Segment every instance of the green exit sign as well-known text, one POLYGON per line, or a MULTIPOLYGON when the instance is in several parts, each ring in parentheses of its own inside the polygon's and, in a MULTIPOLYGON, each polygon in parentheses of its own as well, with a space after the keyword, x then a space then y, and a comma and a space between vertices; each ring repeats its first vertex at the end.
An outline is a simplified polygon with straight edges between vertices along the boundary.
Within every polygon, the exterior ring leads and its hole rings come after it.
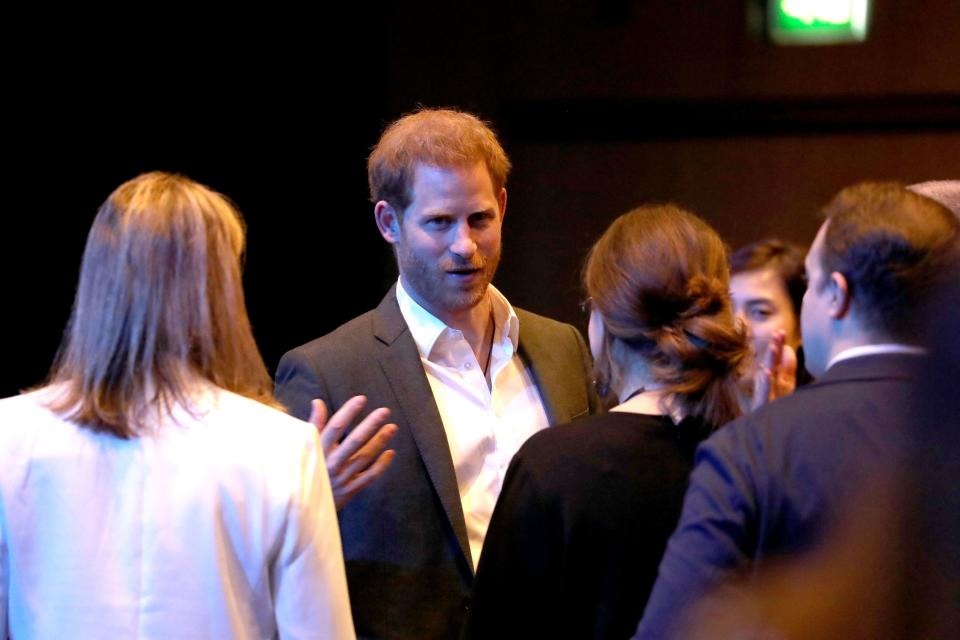
POLYGON ((768 31, 772 40, 779 44, 832 44, 850 42, 863 42, 866 38, 870 0, 769 0, 768 31))

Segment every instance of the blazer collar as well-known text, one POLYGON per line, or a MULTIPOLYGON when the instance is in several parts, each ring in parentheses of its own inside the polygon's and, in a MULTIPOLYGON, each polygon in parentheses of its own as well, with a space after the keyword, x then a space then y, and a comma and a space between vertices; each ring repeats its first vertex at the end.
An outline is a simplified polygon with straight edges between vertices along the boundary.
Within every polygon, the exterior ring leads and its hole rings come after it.
POLYGON ((827 383, 843 381, 862 380, 897 379, 908 380, 914 379, 920 367, 929 366, 929 357, 921 354, 901 353, 885 353, 860 356, 842 360, 836 363, 822 376, 816 379, 816 383, 827 383))
POLYGON ((372 318, 373 324, 373 333, 376 339, 389 346, 394 344, 408 329, 398 306, 396 295, 396 284, 394 284, 376 308, 372 318))

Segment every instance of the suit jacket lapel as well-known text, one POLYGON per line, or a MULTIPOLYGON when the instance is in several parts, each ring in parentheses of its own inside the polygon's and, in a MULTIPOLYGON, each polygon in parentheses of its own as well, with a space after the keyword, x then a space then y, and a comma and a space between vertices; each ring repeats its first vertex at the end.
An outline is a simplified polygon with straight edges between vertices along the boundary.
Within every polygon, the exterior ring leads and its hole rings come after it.
POLYGON ((537 329, 535 323, 536 319, 520 309, 516 309, 519 320, 519 354, 532 373, 551 425, 566 423, 589 412, 589 404, 581 376, 571 375, 568 361, 563 361, 557 357, 558 351, 555 340, 537 329))
MULTIPOLYGON (((397 403, 411 431, 433 486, 445 511, 465 559, 469 558, 469 544, 459 491, 445 430, 420 360, 420 355, 397 304, 394 286, 375 311, 373 319, 374 336, 386 347, 379 352, 378 361, 394 393, 397 403)), ((467 561, 466 566, 472 567, 472 562, 467 561)))

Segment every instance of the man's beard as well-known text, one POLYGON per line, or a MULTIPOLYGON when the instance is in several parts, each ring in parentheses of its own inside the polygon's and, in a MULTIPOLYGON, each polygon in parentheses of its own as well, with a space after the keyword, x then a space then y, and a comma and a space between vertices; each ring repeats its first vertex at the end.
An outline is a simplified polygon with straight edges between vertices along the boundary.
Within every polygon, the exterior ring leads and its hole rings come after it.
POLYGON ((474 307, 482 301, 498 267, 501 253, 499 245, 493 255, 485 256, 476 253, 471 261, 462 261, 451 258, 446 258, 438 263, 423 261, 417 253, 408 251, 405 245, 401 244, 397 247, 397 258, 400 271, 406 282, 413 289, 412 294, 432 313, 454 313, 468 310, 474 307), (476 282, 461 287, 447 272, 458 269, 479 269, 476 282))

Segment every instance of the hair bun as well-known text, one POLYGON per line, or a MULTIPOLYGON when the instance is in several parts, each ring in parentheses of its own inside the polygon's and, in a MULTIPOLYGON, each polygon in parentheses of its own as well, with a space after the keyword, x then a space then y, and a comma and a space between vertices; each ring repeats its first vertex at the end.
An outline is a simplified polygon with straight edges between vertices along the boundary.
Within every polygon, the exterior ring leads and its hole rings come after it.
POLYGON ((687 319, 702 315, 711 315, 720 311, 724 305, 729 294, 726 288, 718 278, 709 278, 702 275, 696 275, 688 282, 687 295, 690 304, 680 315, 680 319, 687 319))

